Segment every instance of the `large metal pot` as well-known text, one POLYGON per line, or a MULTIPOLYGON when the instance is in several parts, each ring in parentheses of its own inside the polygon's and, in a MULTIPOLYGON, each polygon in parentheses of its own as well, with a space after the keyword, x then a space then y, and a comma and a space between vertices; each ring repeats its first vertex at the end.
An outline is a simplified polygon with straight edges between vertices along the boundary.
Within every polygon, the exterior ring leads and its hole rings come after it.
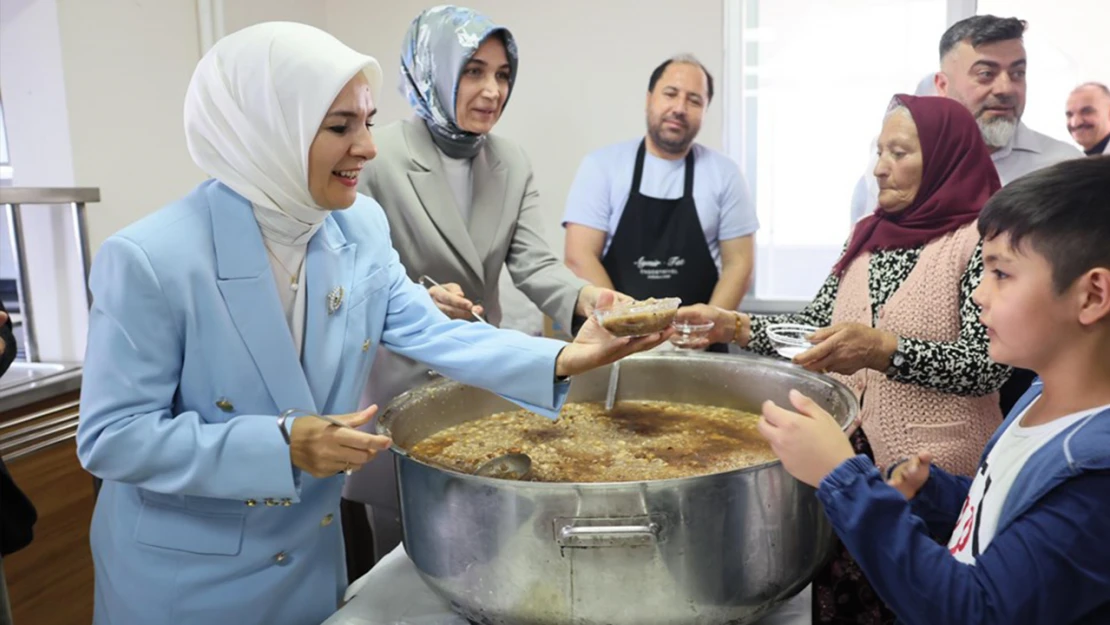
MULTIPOLYGON (((453 382, 438 382, 398 397, 382 415, 377 430, 394 438, 405 547, 423 578, 467 619, 485 625, 609 624, 614 625, 690 624, 749 624, 802 589, 829 555, 833 536, 812 489, 791 478, 778 462, 702 477, 629 483, 538 483, 495 480, 441 470, 410 457, 405 451, 421 439, 447 427, 517 407, 493 394, 453 382)), ((849 389, 825 376, 810 373, 785 363, 757 356, 672 353, 644 353, 622 361, 618 400, 666 400, 757 411, 766 398, 788 406, 787 391, 797 389, 813 398, 847 427, 858 414, 858 403, 849 389)), ((610 371, 606 368, 575 378, 568 401, 603 401, 610 371)))

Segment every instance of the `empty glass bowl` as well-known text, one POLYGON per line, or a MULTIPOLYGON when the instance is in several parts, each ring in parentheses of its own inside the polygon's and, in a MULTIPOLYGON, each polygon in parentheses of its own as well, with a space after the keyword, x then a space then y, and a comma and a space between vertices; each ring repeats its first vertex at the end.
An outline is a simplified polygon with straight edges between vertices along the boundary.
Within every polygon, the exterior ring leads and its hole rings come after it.
POLYGON ((670 340, 671 343, 677 347, 684 348, 689 348, 705 339, 713 328, 715 324, 712 321, 700 324, 674 321, 672 325, 675 331, 670 340))
POLYGON ((771 324, 766 329, 766 334, 774 346, 777 353, 784 358, 791 359, 813 347, 807 338, 819 329, 810 325, 791 324, 771 324))

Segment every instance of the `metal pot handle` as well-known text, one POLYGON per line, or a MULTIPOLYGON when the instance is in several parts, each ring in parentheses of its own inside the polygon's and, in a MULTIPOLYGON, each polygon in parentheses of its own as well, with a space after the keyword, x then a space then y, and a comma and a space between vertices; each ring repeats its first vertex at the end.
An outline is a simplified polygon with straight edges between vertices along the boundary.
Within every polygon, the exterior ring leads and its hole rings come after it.
POLYGON ((618 547, 641 546, 654 544, 661 541, 662 527, 661 522, 645 517, 623 519, 555 519, 555 540, 562 548, 618 547))

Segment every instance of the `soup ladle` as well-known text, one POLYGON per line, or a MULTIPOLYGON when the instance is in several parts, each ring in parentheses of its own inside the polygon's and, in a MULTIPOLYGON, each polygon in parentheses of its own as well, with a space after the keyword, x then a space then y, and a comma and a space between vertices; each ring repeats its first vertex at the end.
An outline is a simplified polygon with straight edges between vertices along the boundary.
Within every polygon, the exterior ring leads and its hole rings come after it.
MULTIPOLYGON (((530 475, 532 463, 531 458, 525 453, 507 453, 488 460, 477 467, 473 474, 477 476, 511 480, 524 480, 530 475)), ((327 415, 321 415, 304 413, 305 416, 314 416, 340 428, 351 429, 356 429, 327 415)), ((458 468, 430 459, 421 458, 420 461, 438 468, 456 472, 462 472, 458 468)), ((351 470, 347 469, 345 473, 350 476, 351 470)), ((291 414, 299 411, 285 411, 291 414)))
MULTIPOLYGON (((530 457, 523 453, 508 453, 493 458, 481 464, 471 474, 482 477, 511 480, 524 480, 530 475, 532 462, 530 457)), ((443 470, 460 473, 467 473, 456 467, 428 458, 415 458, 406 452, 404 454, 421 462, 443 470)))

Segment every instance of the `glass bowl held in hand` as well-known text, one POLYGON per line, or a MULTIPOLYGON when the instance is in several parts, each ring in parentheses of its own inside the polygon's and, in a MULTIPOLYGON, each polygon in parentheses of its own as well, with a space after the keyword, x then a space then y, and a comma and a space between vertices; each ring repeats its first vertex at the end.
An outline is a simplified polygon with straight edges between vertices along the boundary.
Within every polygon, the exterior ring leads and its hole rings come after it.
POLYGON ((700 345, 705 342, 715 325, 712 321, 701 323, 684 322, 676 321, 671 324, 675 331, 670 340, 671 343, 677 347, 687 349, 693 348, 700 345))
POLYGON ((778 354, 783 357, 791 360, 798 355, 815 346, 807 339, 819 329, 817 327, 806 325, 784 323, 782 324, 771 324, 766 329, 766 334, 778 354))
POLYGON ((673 322, 681 300, 678 298, 652 299, 620 303, 615 303, 609 307, 595 309, 594 314, 599 324, 612 335, 618 337, 641 337, 665 331, 673 322))

